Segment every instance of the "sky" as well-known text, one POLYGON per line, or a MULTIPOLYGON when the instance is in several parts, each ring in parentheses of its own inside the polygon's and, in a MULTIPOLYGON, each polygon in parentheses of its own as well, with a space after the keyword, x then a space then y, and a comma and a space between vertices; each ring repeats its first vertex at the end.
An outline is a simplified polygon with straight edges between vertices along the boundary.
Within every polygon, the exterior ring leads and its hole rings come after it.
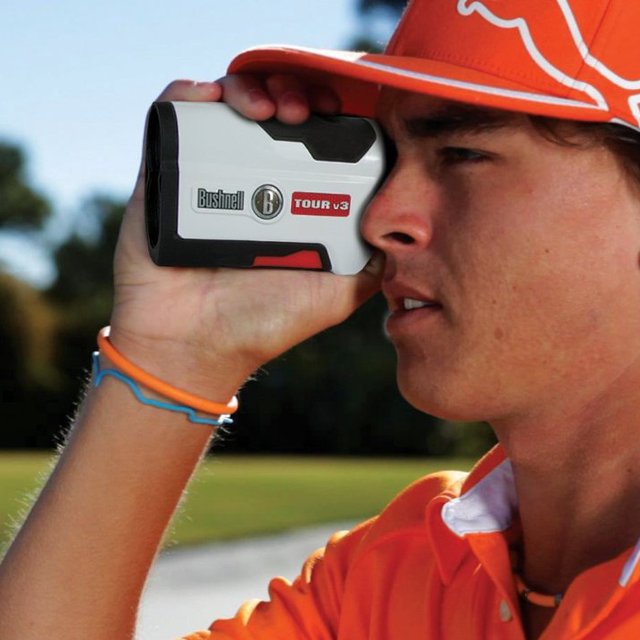
MULTIPOLYGON (((126 198, 132 187, 139 160, 146 110, 163 87, 175 78, 210 80, 221 76, 235 54, 253 45, 283 43, 325 48, 346 48, 359 27, 355 0, 188 0, 157 2, 146 0, 113 0, 103 3, 87 1, 0 0, 0 141, 18 144, 27 154, 27 179, 31 185, 51 201, 56 212, 47 234, 57 239, 69 231, 82 213, 82 202, 92 195, 100 193, 126 198)), ((52 267, 44 253, 20 237, 0 238, 0 261, 9 263, 13 272, 36 284, 44 284, 53 276, 52 267)))

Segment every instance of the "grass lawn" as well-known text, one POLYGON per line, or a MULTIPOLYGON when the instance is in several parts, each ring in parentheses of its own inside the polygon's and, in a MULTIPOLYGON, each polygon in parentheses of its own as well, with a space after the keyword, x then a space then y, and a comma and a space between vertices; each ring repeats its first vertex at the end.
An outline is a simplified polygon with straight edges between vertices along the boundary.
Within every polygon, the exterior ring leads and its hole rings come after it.
POLYGON ((42 482, 51 467, 54 458, 50 455, 39 453, 28 453, 0 452, 0 550, 4 548, 16 520, 31 501, 31 497, 42 482))
MULTIPOLYGON (((313 524, 364 519, 376 513, 402 488, 420 476, 441 469, 468 469, 473 461, 442 459, 373 459, 306 457, 252 457, 220 455, 209 459, 200 467, 167 537, 167 544, 192 544, 275 532, 313 524)), ((7 540, 12 524, 40 482, 38 478, 49 469, 51 457, 44 454, 0 453, 0 524, 3 542, 7 540)))

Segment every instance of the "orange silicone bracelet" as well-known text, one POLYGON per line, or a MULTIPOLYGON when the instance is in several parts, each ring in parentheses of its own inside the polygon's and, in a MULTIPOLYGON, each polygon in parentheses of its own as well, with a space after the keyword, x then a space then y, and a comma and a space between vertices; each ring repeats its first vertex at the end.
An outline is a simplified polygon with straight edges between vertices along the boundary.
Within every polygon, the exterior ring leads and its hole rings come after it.
POLYGON ((148 373, 129 361, 112 345, 109 339, 109 333, 110 327, 104 327, 98 334, 97 340, 99 349, 116 367, 142 385, 163 396, 200 412, 215 415, 230 415, 237 411, 238 407, 237 397, 233 397, 229 404, 216 403, 194 395, 173 386, 148 373))

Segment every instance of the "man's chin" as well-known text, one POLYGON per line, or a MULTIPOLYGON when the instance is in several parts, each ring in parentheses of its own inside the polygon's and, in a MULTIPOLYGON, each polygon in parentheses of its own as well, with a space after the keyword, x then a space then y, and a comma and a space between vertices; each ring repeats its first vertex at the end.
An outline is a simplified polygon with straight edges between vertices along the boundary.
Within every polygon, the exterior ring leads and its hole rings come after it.
POLYGON ((481 402, 473 402, 471 393, 460 393, 460 385, 442 383, 443 378, 427 377, 424 372, 420 375, 408 371, 399 366, 397 372, 397 383, 400 393, 407 402, 416 409, 424 413, 446 421, 465 422, 482 422, 487 420, 483 416, 486 412, 482 410, 481 402))

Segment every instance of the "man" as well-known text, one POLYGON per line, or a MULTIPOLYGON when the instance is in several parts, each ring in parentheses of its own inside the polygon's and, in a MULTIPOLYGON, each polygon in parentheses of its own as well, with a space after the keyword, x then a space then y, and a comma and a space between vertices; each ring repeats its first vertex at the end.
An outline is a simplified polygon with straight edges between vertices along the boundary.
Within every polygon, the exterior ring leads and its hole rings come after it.
MULTIPOLYGON (((468 475, 449 473, 427 478, 406 490, 376 519, 331 540, 324 554, 312 557, 295 583, 272 582, 270 603, 247 603, 232 621, 219 621, 197 638, 447 639, 488 638, 632 638, 640 634, 639 497, 640 303, 640 193, 632 162, 639 139, 639 5, 623 0, 413 0, 383 57, 275 48, 246 52, 231 64, 231 75, 217 83, 173 83, 160 98, 170 100, 225 100, 250 118, 302 122, 311 110, 375 113, 397 146, 398 160, 364 217, 362 234, 378 250, 378 258, 358 276, 276 271, 177 271, 152 267, 144 245, 141 180, 126 213, 115 262, 116 296, 109 343, 103 336, 102 365, 138 375, 127 359, 170 385, 165 393, 152 379, 144 390, 153 400, 172 398, 173 385, 188 390, 198 409, 203 397, 221 402, 207 412, 217 414, 255 368, 305 338, 343 319, 380 286, 392 312, 386 327, 398 353, 398 381, 403 394, 419 409, 450 419, 489 420, 501 443, 468 475)), ((88 393, 65 452, 3 564, 0 579, 1 638, 126 638, 132 636, 138 599, 162 532, 211 434, 208 427, 189 425, 183 416, 140 404, 121 381, 110 377, 88 393)))

